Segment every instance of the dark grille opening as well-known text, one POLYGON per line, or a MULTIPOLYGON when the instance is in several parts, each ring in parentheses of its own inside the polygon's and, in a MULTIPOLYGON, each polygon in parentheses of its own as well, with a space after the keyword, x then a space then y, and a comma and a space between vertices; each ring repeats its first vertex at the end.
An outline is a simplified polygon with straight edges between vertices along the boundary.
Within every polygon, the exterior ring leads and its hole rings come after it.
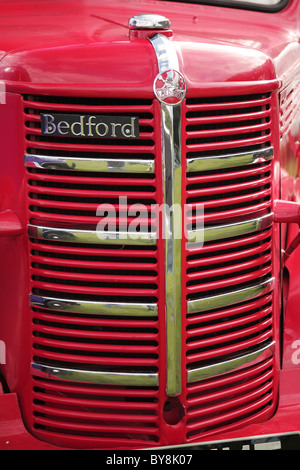
POLYGON ((217 357, 217 362, 227 361, 241 356, 250 354, 251 352, 268 345, 273 339, 272 297, 272 293, 268 293, 257 297, 227 306, 188 315, 187 320, 187 367, 191 369, 207 366, 214 364, 217 357))
POLYGON ((257 300, 251 302, 247 301, 239 303, 238 305, 231 308, 224 308, 214 309, 214 311, 208 312, 201 314, 188 315, 189 321, 187 328, 187 331, 193 331, 203 327, 203 333, 208 330, 212 331, 215 325, 219 329, 217 330, 222 331, 223 325, 232 322, 232 327, 235 323, 242 324, 243 319, 253 318, 255 314, 260 313, 264 314, 267 313, 271 313, 271 309, 272 303, 269 295, 266 295, 261 298, 259 303, 257 300))
MULTIPOLYGON (((38 281, 46 282, 64 285, 84 286, 91 287, 115 287, 115 283, 117 283, 120 289, 128 287, 126 282, 123 283, 118 281, 112 282, 97 282, 77 280, 60 279, 48 277, 40 276, 33 276, 32 279, 38 281)), ((135 288, 152 289, 156 289, 158 285, 154 284, 148 284, 140 282, 135 284, 135 288)), ((129 285, 130 283, 133 281, 129 281, 129 285)))
POLYGON ((43 270, 51 270, 61 272, 67 272, 93 274, 122 275, 148 276, 158 276, 156 271, 133 270, 127 269, 128 270, 116 269, 101 269, 101 267, 95 268, 68 267, 50 265, 38 263, 32 263, 32 267, 43 270))
MULTIPOLYGON (((256 271, 257 271, 257 267, 252 267, 254 268, 242 270, 235 272, 232 276, 231 274, 231 278, 242 276, 245 274, 252 273, 256 271)), ((207 284, 207 280, 205 277, 202 282, 198 279, 193 281, 189 281, 186 286, 192 286, 196 285, 207 284)), ((218 276, 213 276, 213 279, 214 283, 220 281, 228 279, 228 275, 221 274, 218 276)), ((269 262, 261 264, 260 269, 271 265, 271 264, 270 260, 269 262)), ((238 287, 238 282, 236 284, 238 287)), ((210 274, 206 274, 207 276, 210 274)))
POLYGON ((266 419, 271 415, 274 402, 274 394, 273 389, 274 385, 273 374, 273 359, 269 358, 256 364, 246 367, 239 371, 230 372, 219 377, 207 379, 188 386, 187 404, 187 436, 188 440, 193 440, 202 435, 213 435, 216 431, 223 432, 227 430, 241 427, 261 419, 266 419))
POLYGON ((259 94, 234 95, 224 96, 199 97, 193 98, 187 98, 187 104, 196 104, 217 103, 228 103, 243 102, 243 106, 248 101, 258 100, 263 99, 270 98, 270 94, 268 91, 267 93, 259 94))
MULTIPOLYGON (((257 182, 258 185, 271 175, 269 167, 266 164, 252 165, 251 169, 243 167, 239 167, 234 169, 221 169, 204 172, 196 172, 188 174, 188 180, 187 191, 198 189, 207 189, 216 188, 218 192, 220 192, 227 191, 227 186, 239 186, 242 184, 257 182), (259 171, 255 171, 258 167, 259 171)), ((212 193, 211 197, 213 197, 212 193)))
MULTIPOLYGON (((243 425, 243 421, 248 421, 252 418, 258 417, 264 411, 271 411, 271 406, 273 403, 272 397, 272 393, 270 391, 268 394, 264 394, 260 399, 266 403, 260 407, 256 407, 252 412, 244 413, 241 418, 228 418, 224 420, 223 425, 221 428, 219 423, 215 425, 211 425, 207 424, 201 429, 197 429, 197 431, 189 432, 186 438, 191 439, 202 434, 206 435, 210 432, 214 432, 221 431, 223 426, 232 428, 234 424, 237 424, 242 421, 241 425, 243 425)), ((251 401, 243 405, 250 408, 252 403, 254 406, 258 400, 256 400, 251 403, 251 401)), ((233 414, 233 412, 237 410, 236 408, 228 409, 228 415, 233 414)), ((212 418, 216 415, 207 416, 207 421, 212 421, 212 418)))
POLYGON ((203 157, 229 155, 255 151, 270 146, 271 134, 270 94, 235 96, 217 97, 210 97, 191 99, 187 99, 186 104, 187 158, 203 157))
POLYGON ((77 300, 89 301, 93 301, 118 302, 124 303, 129 302, 154 303, 158 302, 158 297, 150 293, 147 295, 138 292, 134 294, 130 292, 125 294, 125 292, 112 293, 106 292, 106 294, 100 293, 98 292, 97 294, 93 293, 82 294, 82 292, 71 293, 67 291, 61 290, 57 291, 50 288, 46 289, 38 288, 33 286, 32 292, 36 295, 55 298, 59 297, 68 300, 72 300, 76 297, 77 300))
MULTIPOLYGON (((202 340, 204 344, 210 342, 205 340, 211 339, 211 343, 217 343, 216 349, 223 349, 228 345, 232 346, 234 344, 236 345, 241 344, 246 341, 261 336, 270 331, 271 327, 269 320, 271 319, 271 314, 267 315, 259 321, 250 322, 243 326, 243 328, 232 328, 223 331, 219 335, 222 339, 224 335, 228 334, 233 337, 235 336, 235 333, 240 333, 244 335, 238 340, 229 339, 228 341, 218 342, 218 336, 215 334, 212 340, 210 335, 195 336, 187 341, 188 344, 201 343, 202 340), (246 332, 248 327, 250 329, 255 326, 256 327, 262 326, 260 327, 258 332, 247 335, 246 332), (263 326, 267 324, 267 328, 263 326)), ((188 356, 192 355, 199 354, 211 351, 211 345, 206 346, 190 348, 188 356)), ((196 367, 200 363, 202 367, 203 365, 202 361, 201 363, 193 362, 191 367, 196 367)), ((228 360, 228 357, 225 358, 228 360)), ((207 362, 204 364, 207 365, 207 362)))
POLYGON ((111 265, 117 262, 121 264, 131 263, 135 263, 137 264, 142 263, 144 267, 145 264, 155 265, 157 264, 157 260, 153 258, 148 258, 126 257, 126 259, 116 257, 112 256, 103 256, 79 254, 73 254, 42 251, 36 250, 32 250, 31 255, 39 257, 44 257, 56 259, 76 260, 81 261, 90 261, 96 265, 96 263, 111 263, 111 265))
MULTIPOLYGON (((55 188, 72 189, 77 189, 86 191, 87 197, 89 191, 110 190, 116 187, 111 184, 111 179, 107 178, 105 179, 101 179, 98 184, 94 184, 69 182, 37 181, 30 179, 28 183, 34 187, 55 188)), ((152 186, 132 186, 129 182, 128 186, 124 184, 123 179, 127 180, 123 177, 119 187, 121 191, 148 191, 155 192, 156 189, 152 186)), ((48 197, 45 195, 41 195, 45 198, 48 197)), ((115 179, 113 178, 113 179, 115 183, 115 179)))
MULTIPOLYGON (((99 359, 107 358, 107 359, 111 358, 121 362, 121 359, 127 358, 132 360, 136 359, 141 363, 143 359, 157 359, 159 355, 148 353, 127 353, 126 350, 130 345, 121 341, 115 344, 113 342, 102 342, 100 346, 98 342, 96 347, 95 343, 81 341, 76 343, 73 339, 67 341, 62 336, 61 341, 64 347, 60 348, 56 346, 55 347, 45 346, 35 342, 33 346, 37 353, 42 354, 41 350, 49 352, 53 352, 55 358, 55 354, 60 354, 80 357, 80 361, 85 364, 85 357, 99 359), (115 345, 117 345, 123 348, 121 355, 119 351, 114 353, 108 351, 115 345), (106 345, 108 352, 100 351, 96 351, 106 345), (88 345, 92 345, 95 350, 91 351, 88 350, 88 345), (70 341, 74 348, 68 348, 68 342, 70 341), (87 350, 82 351, 83 344, 87 350)), ((48 337, 39 336, 38 340, 42 341, 48 337)), ((55 337, 54 342, 58 344, 59 339, 55 337)), ((105 365, 106 370, 110 370, 110 367, 106 366, 107 362, 106 360, 105 365)), ((125 372, 126 368, 122 370, 125 372)), ((140 370, 142 370, 143 364, 140 370)))
MULTIPOLYGON (((63 435, 78 436, 94 439, 100 439, 105 442, 114 441, 123 442, 123 446, 125 444, 124 440, 126 439, 126 444, 133 440, 137 440, 139 442, 148 443, 146 442, 154 443, 159 442, 158 436, 153 436, 145 434, 146 428, 147 427, 143 426, 144 430, 144 434, 140 433, 138 429, 136 433, 130 432, 129 433, 128 426, 125 433, 118 432, 120 428, 122 423, 116 423, 116 432, 110 432, 106 429, 102 432, 95 430, 87 431, 81 430, 75 430, 73 425, 71 429, 67 429, 67 424, 65 424, 65 429, 63 429, 63 435)), ((62 432, 63 425, 55 426, 55 421, 51 422, 51 419, 47 421, 45 417, 42 421, 48 424, 43 424, 35 423, 34 428, 38 430, 44 430, 50 433, 58 434, 62 432)), ((84 429, 84 423, 79 427, 84 429)), ((107 428, 104 425, 103 428, 107 428)))
POLYGON ((191 124, 187 127, 187 131, 200 131, 224 129, 232 129, 236 128, 262 124, 270 121, 270 117, 263 119, 252 119, 245 121, 241 120, 233 121, 235 122, 223 123, 217 123, 197 124, 191 124))
MULTIPOLYGON (((256 259, 260 256, 265 258, 265 255, 269 255, 271 253, 270 249, 260 253, 259 255, 255 255, 246 257, 241 257, 240 259, 227 261, 228 262, 218 262, 217 258, 218 258, 216 255, 216 264, 211 264, 209 265, 209 270, 219 269, 221 270, 226 267, 232 266, 236 264, 240 264, 241 262, 245 263, 256 259)), ((188 275, 190 273, 202 272, 202 271, 206 272, 208 271, 208 267, 206 266, 198 266, 193 268, 189 268, 187 271, 188 275)))
POLYGON ((64 435, 98 440, 102 439, 106 442, 114 442, 116 439, 124 444, 134 439, 138 442, 158 442, 158 427, 157 419, 158 411, 158 405, 157 388, 151 387, 147 388, 130 386, 126 387, 79 383, 62 381, 58 380, 54 382, 49 379, 42 379, 38 377, 33 377, 33 385, 34 427, 41 432, 51 433, 55 436, 64 435))
POLYGON ((191 216, 186 227, 193 230, 197 222, 197 211, 202 207, 204 211, 204 227, 215 226, 221 225, 225 223, 233 223, 270 213, 271 209, 271 161, 259 163, 233 168, 228 168, 205 171, 191 172, 187 174, 187 183, 186 203, 190 206, 187 211, 187 216, 191 216))
MULTIPOLYGON (((269 279, 271 277, 267 274, 264 276, 256 278, 256 282, 242 282, 238 284, 238 290, 253 287, 258 284, 263 283, 269 279)), ((232 292, 233 289, 231 285, 231 287, 215 287, 217 288, 209 290, 209 295, 203 294, 203 298, 225 294, 232 292)), ((187 300, 193 300, 199 298, 199 292, 194 292, 196 293, 191 293, 187 295, 187 300)), ((270 272, 270 268, 266 270, 270 272)))
POLYGON ((259 343, 259 348, 267 347, 270 343, 272 339, 272 327, 262 328, 262 332, 246 336, 242 339, 233 343, 220 343, 220 348, 214 348, 214 354, 210 355, 205 353, 210 351, 204 348, 197 353, 197 350, 192 351, 187 359, 187 370, 193 370, 198 368, 210 366, 215 364, 217 359, 217 363, 225 362, 240 357, 244 354, 251 354, 258 350, 257 343, 257 339, 262 339, 259 343), (230 354, 224 352, 227 346, 231 346, 231 350, 230 354), (192 356, 202 355, 202 360, 195 360, 192 356), (245 347, 242 345, 248 345, 245 347))
POLYGON ((253 145, 249 145, 245 144, 245 146, 235 146, 217 149, 209 150, 202 150, 187 151, 186 155, 188 159, 189 158, 206 157, 216 157, 225 155, 229 155, 240 154, 260 150, 265 148, 269 148, 271 144, 270 139, 265 142, 259 143, 253 143, 253 145))
MULTIPOLYGON (((104 315, 100 313, 96 313, 90 314, 86 313, 82 314, 56 310, 49 310, 51 309, 33 307, 32 309, 34 313, 34 323, 36 318, 39 319, 43 318, 41 321, 66 325, 72 325, 72 329, 75 328, 84 329, 90 327, 88 325, 94 326, 100 330, 110 327, 111 330, 118 329, 118 331, 128 331, 129 329, 135 332, 141 332, 158 333, 157 324, 157 317, 153 317, 149 316, 145 317, 134 317, 134 320, 129 320, 128 316, 114 315, 113 318, 109 315, 104 315)), ((126 299, 123 299, 125 304, 126 299)))
POLYGON ((194 144, 202 144, 211 143, 224 142, 237 140, 238 141, 254 138, 261 137, 262 135, 266 135, 270 133, 268 132, 264 133, 260 132, 250 132, 248 133, 244 133, 233 135, 229 135, 215 136, 208 138, 193 138, 187 139, 187 145, 194 144))
POLYGON ((250 250, 254 248, 257 248, 266 243, 270 243, 271 239, 269 235, 271 230, 269 228, 264 231, 261 231, 258 236, 254 238, 249 234, 239 237, 234 237, 229 239, 225 239, 218 243, 214 241, 209 242, 205 242, 201 248, 198 252, 189 254, 187 257, 187 261, 195 261, 199 259, 215 257, 216 261, 218 261, 222 255, 228 255, 228 257, 237 253, 243 252, 246 250, 250 250))
POLYGON ((149 361, 152 364, 157 364, 157 358, 155 357, 148 358, 137 355, 134 357, 124 357, 119 354, 115 357, 108 355, 104 356, 95 356, 91 355, 87 356, 76 349, 72 356, 72 350, 68 356, 68 350, 64 351, 58 351, 55 349, 39 348, 34 345, 33 355, 33 361, 47 366, 68 369, 77 370, 79 371, 83 369, 88 372, 99 372, 132 373, 158 373, 158 367, 154 365, 149 365, 149 361), (59 359, 63 356, 64 360, 59 359), (137 362, 141 365, 136 365, 137 362))
MULTIPOLYGON (((58 149, 46 149, 27 147, 27 153, 35 155, 40 155, 77 158, 106 159, 112 160, 117 159, 137 159, 142 158, 139 153, 108 152, 74 151, 66 149, 62 150, 58 149)), ((99 172, 86 172, 80 171, 72 172, 72 170, 68 171, 51 169, 28 168, 28 172, 35 174, 51 174, 59 176, 83 176, 92 177, 107 176, 107 173, 102 174, 99 172)), ((132 178, 136 177, 136 174, 119 174, 113 173, 113 178, 132 178)), ((155 154, 148 152, 143 152, 142 157, 144 160, 155 160, 155 154)), ((139 178, 153 178, 153 175, 141 174, 140 173, 139 178)))
MULTIPOLYGON (((140 342, 148 334, 157 334, 158 330, 155 328, 151 328, 146 326, 134 327, 130 326, 131 321, 127 319, 128 327, 122 326, 102 326, 108 323, 102 318, 98 321, 99 325, 93 324, 88 325, 81 322, 78 324, 76 324, 75 318, 73 323, 64 323, 64 320, 59 321, 59 316, 54 315, 52 311, 48 310, 48 314, 52 315, 52 317, 57 317, 51 320, 47 317, 47 313, 42 310, 40 310, 41 315, 35 315, 35 317, 33 323, 37 325, 43 325, 62 330, 72 330, 96 332, 110 332, 127 333, 132 334, 141 333, 140 342)), ((130 343, 135 345, 135 340, 130 343)), ((156 345, 158 344, 156 340, 156 342, 151 342, 156 345)), ((150 340, 144 339, 146 342, 150 340)), ((124 322, 126 325, 126 318, 124 322)), ((73 318, 74 314, 70 317, 73 318)))
MULTIPOLYGON (((267 184, 263 186, 259 186, 255 188, 251 188, 239 191, 229 192, 221 194, 207 195, 191 197, 187 199, 187 203, 200 202, 204 202, 203 203, 207 202, 216 201, 220 199, 223 201, 230 198, 235 198, 239 201, 242 196, 249 196, 252 194, 260 193, 263 190, 270 189, 270 184, 267 184)), ((235 205, 238 203, 234 204, 235 205)))
POLYGON ((152 104, 152 100, 148 99, 139 99, 133 100, 132 98, 128 99, 124 98, 109 98, 97 97, 63 96, 39 95, 31 95, 23 95, 24 101, 32 101, 38 103, 49 103, 82 106, 131 106, 134 104, 138 106, 149 106, 152 104))
POLYGON ((116 139, 109 139, 101 138, 97 139, 93 138, 87 138, 89 139, 83 137, 79 138, 75 137, 70 138, 64 137, 53 136, 35 135, 27 134, 26 137, 29 142, 34 142, 53 143, 65 145, 70 144, 78 145, 80 149, 80 145, 100 145, 102 146, 113 145, 114 147, 131 145, 131 147, 138 146, 150 147, 154 146, 154 140, 136 140, 116 139))
MULTIPOLYGON (((116 251, 114 250, 118 250, 121 252, 126 252, 126 257, 129 251, 133 253, 137 252, 141 253, 142 252, 149 254, 149 256, 156 256, 157 248, 156 246, 145 246, 141 247, 132 245, 133 246, 119 245, 111 246, 98 244, 95 247, 95 244, 89 244, 71 243, 64 244, 66 243, 58 241, 46 240, 46 239, 42 241, 37 239, 30 239, 31 243, 38 245, 42 244, 43 245, 51 246, 60 247, 68 251, 68 249, 73 250, 80 248, 84 250, 104 250, 107 254, 111 250, 116 251)), ((59 248, 56 249, 59 250, 59 248)))

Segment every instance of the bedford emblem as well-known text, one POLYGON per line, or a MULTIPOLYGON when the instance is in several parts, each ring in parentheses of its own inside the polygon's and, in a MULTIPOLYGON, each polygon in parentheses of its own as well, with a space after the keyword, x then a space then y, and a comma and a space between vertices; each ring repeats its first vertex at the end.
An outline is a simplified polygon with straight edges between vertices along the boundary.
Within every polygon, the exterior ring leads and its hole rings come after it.
POLYGON ((126 116, 89 115, 67 114, 45 114, 41 113, 41 127, 42 135, 47 135, 73 137, 97 138, 116 139, 139 139, 139 121, 138 117, 126 116))
POLYGON ((159 101, 165 104, 174 106, 180 104, 186 96, 186 83, 184 78, 182 74, 175 70, 168 70, 164 72, 157 75, 154 82, 154 91, 155 95, 159 101))

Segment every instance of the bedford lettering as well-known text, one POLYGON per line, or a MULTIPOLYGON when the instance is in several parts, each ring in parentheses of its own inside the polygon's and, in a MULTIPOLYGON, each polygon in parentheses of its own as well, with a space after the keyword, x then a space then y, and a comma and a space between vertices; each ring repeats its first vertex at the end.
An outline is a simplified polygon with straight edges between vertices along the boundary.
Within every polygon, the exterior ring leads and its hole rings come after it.
POLYGON ((133 139, 139 139, 139 122, 138 117, 124 116, 89 115, 67 114, 52 114, 41 114, 41 125, 42 135, 55 136, 98 138, 133 139))

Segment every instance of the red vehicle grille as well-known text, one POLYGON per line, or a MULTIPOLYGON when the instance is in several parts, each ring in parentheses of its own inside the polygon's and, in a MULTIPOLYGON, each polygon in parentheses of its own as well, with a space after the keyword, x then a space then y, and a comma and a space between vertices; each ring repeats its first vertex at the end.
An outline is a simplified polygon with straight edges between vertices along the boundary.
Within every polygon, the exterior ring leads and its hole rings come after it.
POLYGON ((208 436, 215 433, 218 430, 223 432, 234 429, 234 427, 248 424, 254 420, 263 419, 266 414, 266 410, 270 409, 274 400, 274 394, 273 390, 276 385, 274 382, 274 366, 273 359, 270 358, 252 367, 247 368, 241 372, 229 374, 208 380, 204 380, 188 387, 187 402, 187 412, 188 416, 187 425, 187 438, 191 440, 200 439, 203 435, 208 436))
MULTIPOLYGON (((141 447, 173 443, 172 419, 164 420, 166 351, 164 242, 154 236, 161 231, 157 206, 163 203, 161 148, 160 105, 150 100, 118 100, 24 96, 24 112, 26 139, 27 197, 31 272, 32 351, 31 427, 38 436, 51 442, 80 447, 141 447), (53 137, 41 135, 41 114, 45 112, 139 116, 140 139, 136 141, 53 137), (128 234, 132 223, 138 219, 140 238, 136 241, 111 241, 110 234, 128 234), (95 236, 99 221, 101 226, 101 239, 95 236), (127 213, 134 204, 138 212, 127 213), (116 376, 116 382, 112 383, 111 374, 116 376)), ((192 98, 183 103, 182 182, 183 204, 188 205, 186 225, 189 240, 182 252, 182 347, 186 362, 182 375, 182 394, 179 399, 187 412, 181 422, 183 438, 187 443, 267 417, 272 413, 276 399, 276 378, 273 353, 274 327, 272 284, 272 179, 273 173, 272 148, 271 95, 265 94, 211 98, 192 98), (192 237, 198 230, 198 223, 202 224, 204 241, 197 246, 192 237), (237 367, 219 373, 216 367, 236 362, 237 367), (197 213, 200 206, 204 211, 204 219, 197 213), (249 361, 235 362, 249 355, 249 361)))
POLYGON ((273 167, 270 151, 272 143, 270 94, 263 95, 192 99, 186 102, 186 136, 185 151, 187 160, 185 201, 189 206, 187 229, 192 233, 197 233, 197 207, 201 206, 204 231, 204 240, 199 245, 191 243, 187 245, 185 263, 186 282, 185 287, 187 305, 186 330, 186 351, 187 371, 196 382, 188 384, 187 394, 187 439, 195 439, 212 434, 218 429, 224 431, 263 414, 270 413, 274 403, 272 358, 268 359, 262 376, 267 380, 258 380, 258 370, 264 370, 263 364, 238 372, 197 382, 198 377, 197 372, 220 363, 225 363, 271 343, 274 339, 272 293, 269 282, 272 278, 272 229, 270 216, 272 199, 272 190, 271 186, 273 167), (259 285, 267 288, 256 289, 259 285), (245 292, 241 297, 238 292, 245 292))
POLYGON ((101 441, 101 447, 124 446, 133 441, 135 445, 153 445, 158 442, 159 436, 158 413, 158 394, 157 390, 138 387, 117 387, 59 381, 54 382, 50 380, 35 377, 33 382, 34 418, 35 426, 38 430, 40 436, 46 440, 50 437, 60 442, 62 435, 71 436, 73 445, 98 447, 101 441))
POLYGON ((156 140, 160 141, 151 100, 142 101, 102 100, 33 97, 27 96, 24 101, 28 187, 28 222, 30 227, 43 227, 48 235, 41 237, 33 231, 30 235, 30 249, 33 335, 33 363, 68 370, 122 374, 133 378, 133 385, 101 385, 69 381, 65 382, 48 380, 40 377, 36 369, 33 374, 33 428, 43 438, 55 440, 58 434, 80 440, 81 445, 96 445, 100 438, 103 446, 124 445, 139 445, 145 441, 158 442, 158 386, 134 386, 135 374, 157 374, 159 367, 159 331, 157 309, 159 298, 159 250, 157 245, 97 242, 86 240, 57 240, 55 230, 80 229, 85 233, 95 232, 97 228, 106 233, 112 231, 126 233, 138 215, 139 231, 147 234, 156 229, 156 214, 148 209, 159 201, 157 176, 151 169, 156 163, 156 140), (136 141, 97 139, 62 139, 58 136, 42 136, 40 112, 67 112, 135 116, 139 116, 140 140, 136 141), (51 158, 59 159, 62 155, 80 162, 83 170, 58 168, 51 158), (107 171, 86 166, 108 161, 113 162, 113 170, 107 171), (119 171, 115 162, 130 161, 132 171, 119 171), (70 301, 81 304, 76 311, 68 306, 70 301), (43 157, 48 161, 42 168, 35 161, 44 162, 43 157), (141 161, 147 171, 138 170, 141 161), (128 213, 129 207, 134 207, 138 212, 128 213), (112 305, 117 305, 113 313, 108 308, 112 305), (147 314, 143 314, 143 307, 148 308, 147 314), (123 315, 124 306, 127 313, 123 315))

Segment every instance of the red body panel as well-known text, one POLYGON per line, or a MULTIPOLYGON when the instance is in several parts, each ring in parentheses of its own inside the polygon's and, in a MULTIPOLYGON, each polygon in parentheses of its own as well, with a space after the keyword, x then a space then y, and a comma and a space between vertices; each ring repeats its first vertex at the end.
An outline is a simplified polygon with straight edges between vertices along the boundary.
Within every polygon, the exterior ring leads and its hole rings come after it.
MULTIPOLYGON (((120 178, 118 191, 113 177, 47 173, 24 170, 24 154, 31 147, 38 153, 61 151, 62 143, 42 140, 39 113, 44 110, 59 112, 108 112, 112 105, 89 103, 89 98, 116 99, 114 113, 140 112, 142 130, 139 145, 119 145, 117 152, 155 156, 157 167, 162 168, 159 102, 154 100, 153 82, 158 72, 157 61, 147 33, 134 36, 128 26, 128 18, 141 13, 163 14, 171 20, 172 38, 187 85, 187 99, 182 106, 182 118, 187 126, 182 132, 182 150, 184 154, 244 147, 271 143, 274 149, 273 162, 250 170, 244 168, 212 175, 186 175, 186 161, 183 162, 182 201, 204 200, 206 224, 246 217, 249 211, 256 217, 274 210, 273 200, 300 201, 300 187, 298 182, 300 118, 297 84, 300 79, 300 1, 294 0, 279 13, 267 13, 203 5, 147 0, 131 2, 94 0, 79 2, 65 1, 2 2, 0 17, 0 84, 5 84, 5 103, 0 102, 0 260, 0 341, 4 342, 6 359, 0 370, 5 380, 0 398, 0 449, 18 449, 85 448, 85 440, 69 435, 57 436, 62 422, 75 420, 71 405, 65 409, 59 393, 74 397, 67 385, 61 383, 56 391, 49 384, 46 406, 37 382, 32 383, 30 363, 35 353, 46 361, 54 358, 63 363, 74 353, 73 362, 117 366, 129 363, 134 369, 143 366, 160 371, 160 388, 149 391, 136 391, 131 395, 123 390, 109 390, 113 397, 107 408, 116 400, 125 398, 121 405, 124 423, 119 419, 118 426, 124 434, 130 433, 134 422, 144 441, 134 436, 129 448, 153 447, 300 431, 300 377, 299 264, 300 249, 294 249, 286 261, 281 254, 299 232, 297 224, 273 224, 269 230, 250 239, 203 247, 204 261, 182 243, 183 325, 182 374, 184 405, 188 417, 174 424, 166 419, 165 323, 158 328, 155 319, 145 320, 142 333, 136 320, 118 326, 136 331, 125 336, 114 330, 114 322, 106 319, 98 323, 91 319, 80 330, 81 318, 74 327, 67 315, 53 318, 52 312, 29 308, 28 293, 43 291, 85 295, 119 295, 157 298, 160 315, 164 315, 165 295, 165 265, 157 261, 164 258, 164 243, 159 240, 156 252, 131 250, 124 271, 117 251, 87 247, 79 261, 75 257, 75 248, 27 240, 27 224, 88 227, 93 226, 99 197, 114 198, 123 194, 131 200, 162 203, 162 172, 158 171, 153 179, 120 178), (262 369, 251 371, 254 378, 247 391, 256 398, 259 374, 273 383, 272 402, 252 423, 252 402, 246 405, 250 417, 243 412, 238 426, 223 426, 221 433, 208 428, 220 418, 201 418, 200 404, 193 397, 197 391, 204 403, 210 401, 204 388, 185 385, 186 365, 225 355, 223 342, 230 341, 230 355, 273 338, 279 346, 274 359, 262 369), (234 313, 230 308, 209 317, 201 316, 207 337, 199 339, 200 319, 187 316, 186 301, 197 292, 209 292, 253 281, 268 274, 275 278, 274 294, 255 302, 251 326, 241 316, 248 306, 241 307, 239 320, 230 321, 234 313), (87 272, 93 265, 92 257, 109 257, 110 261, 102 262, 101 272, 87 272), (59 424, 50 439, 37 428, 51 427, 54 418, 59 424), (217 285, 218 265, 222 263, 224 278, 217 285), (246 109, 242 117, 248 124, 238 125, 241 108, 246 109), (97 340, 113 341, 106 350, 97 340), (108 282, 123 283, 124 288, 107 286, 108 282), (238 206, 234 204, 237 191, 242 191, 238 206), (218 260, 210 253, 214 248, 221 253, 218 260), (127 98, 137 101, 135 105, 122 103, 127 98), (224 321, 229 334, 221 335, 224 321), (215 110, 221 110, 221 118, 215 119, 215 110), (133 415, 130 403, 134 401, 137 407, 133 415), (129 341, 125 346, 116 343, 120 339, 129 341), (199 95, 208 102, 198 104, 199 95), (274 367, 274 379, 267 374, 274 367), (138 277, 134 270, 145 270, 138 277), (49 412, 56 405, 54 417, 49 412), (203 118, 196 113, 207 111, 203 118), (142 106, 137 100, 148 100, 142 106), (269 317, 271 300, 273 316, 269 317), (54 100, 42 99, 50 95, 54 100)), ((89 421, 93 423, 97 403, 84 402, 87 391, 78 387, 86 437, 91 433, 89 421)), ((63 142, 64 152, 97 152, 99 144, 63 142)), ((110 427, 98 427, 98 433, 115 432, 115 413, 105 411, 110 427)), ((260 399, 262 408, 271 393, 267 384, 260 399)), ((100 149, 108 154, 117 151, 111 143, 100 149)), ((86 448, 97 448, 96 440, 86 438, 86 448)), ((104 438, 102 448, 114 446, 104 438)), ((93 400, 105 393, 96 389, 93 400)), ((242 405, 247 399, 242 393, 238 398, 242 405)), ((117 448, 128 447, 120 438, 117 448)), ((227 390, 217 398, 226 400, 227 390)), ((224 383, 214 384, 218 391, 224 383)), ((189 223, 195 222, 195 216, 190 216, 189 223)))

